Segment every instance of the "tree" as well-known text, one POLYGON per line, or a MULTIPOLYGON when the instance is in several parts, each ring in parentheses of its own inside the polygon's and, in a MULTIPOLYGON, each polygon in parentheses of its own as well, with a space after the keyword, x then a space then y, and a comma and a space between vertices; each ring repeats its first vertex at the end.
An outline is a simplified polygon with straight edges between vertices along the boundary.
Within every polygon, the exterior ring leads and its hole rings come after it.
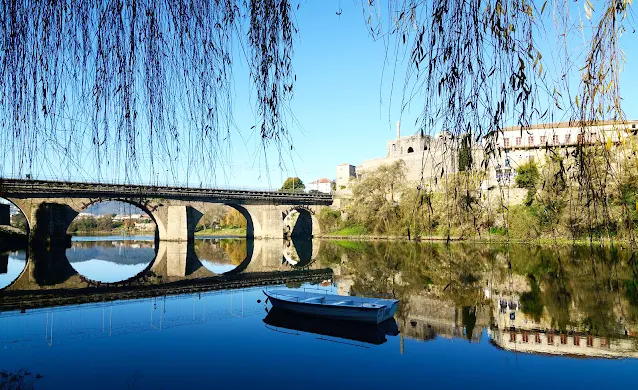
POLYGON ((300 178, 296 177, 290 177, 285 180, 285 181, 282 187, 281 186, 281 190, 301 190, 305 189, 305 186, 303 182, 300 178))
POLYGON ((523 188, 528 190, 527 194, 527 198, 525 202, 528 206, 532 204, 536 190, 537 183, 540 177, 539 171, 537 165, 533 161, 529 161, 528 163, 520 165, 516 170, 517 171, 517 175, 515 179, 515 183, 519 188, 523 188))
POLYGON ((529 162, 521 165, 516 169, 517 173, 515 180, 516 185, 520 188, 529 189, 535 189, 539 178, 540 177, 537 165, 533 161, 529 161, 529 162))
POLYGON ((364 172, 361 178, 352 185, 353 198, 348 207, 349 213, 356 222, 377 233, 385 233, 399 229, 397 225, 400 220, 398 200, 405 183, 405 164, 403 160, 399 160, 391 164, 381 166, 374 170, 364 172))
POLYGON ((26 232, 27 228, 27 221, 25 216, 21 212, 16 214, 11 217, 11 225, 16 228, 17 228, 26 232))
POLYGON ((458 168, 459 172, 463 172, 470 169, 472 164, 471 146, 470 144, 471 140, 470 136, 466 134, 462 138, 460 147, 458 153, 458 168))

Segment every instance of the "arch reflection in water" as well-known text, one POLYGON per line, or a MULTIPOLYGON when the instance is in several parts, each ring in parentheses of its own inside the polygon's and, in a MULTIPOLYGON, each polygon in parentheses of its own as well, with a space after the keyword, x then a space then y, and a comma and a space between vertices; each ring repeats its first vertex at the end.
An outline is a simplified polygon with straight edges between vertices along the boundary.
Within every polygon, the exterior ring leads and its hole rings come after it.
POLYGON ((73 268, 81 275, 91 280, 107 283, 118 282, 129 279, 143 272, 155 260, 155 245, 152 237, 129 237, 125 239, 121 237, 74 237, 71 247, 66 250, 67 259, 73 268))
POLYGON ((252 256, 251 243, 246 239, 197 239, 194 245, 195 253, 203 266, 215 274, 222 274, 233 271, 246 261, 250 261, 252 256))
POLYGON ((399 332, 397 324, 393 317, 379 324, 364 323, 331 319, 298 314, 284 310, 273 308, 268 313, 263 322, 273 330, 278 331, 298 331, 326 336, 344 340, 348 340, 377 345, 387 342, 386 335, 397 336, 399 332))
POLYGON ((25 268, 26 264, 26 251, 22 250, 17 251, 0 253, 0 289, 5 288, 15 281, 25 268))

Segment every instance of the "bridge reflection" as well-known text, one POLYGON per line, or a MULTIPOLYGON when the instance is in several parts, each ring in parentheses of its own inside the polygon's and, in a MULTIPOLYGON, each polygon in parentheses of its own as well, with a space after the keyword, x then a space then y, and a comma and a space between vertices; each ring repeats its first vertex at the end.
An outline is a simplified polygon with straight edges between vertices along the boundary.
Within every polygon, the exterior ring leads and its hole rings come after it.
POLYGON ((45 345, 51 346, 76 342, 80 340, 114 337, 141 332, 158 331, 210 322, 222 321, 237 317, 264 316, 263 304, 258 304, 257 299, 262 296, 261 288, 249 288, 232 291, 214 291, 175 296, 166 296, 134 300, 91 303, 61 308, 55 307, 30 310, 25 313, 14 312, 4 313, 0 336, 0 343, 7 349, 35 348, 45 345))
MULTIPOLYGON (((314 260, 318 253, 319 244, 311 241, 302 244, 311 247, 302 252, 306 257, 296 265, 291 265, 284 255, 295 243, 276 240, 243 240, 239 244, 245 247, 244 258, 236 261, 238 265, 228 272, 216 273, 204 266, 198 257, 196 247, 213 247, 220 244, 214 240, 203 241, 194 243, 180 242, 159 242, 153 261, 136 275, 126 280, 109 283, 92 280, 81 274, 73 267, 85 255, 91 257, 91 243, 81 243, 73 250, 55 246, 48 248, 37 246, 29 248, 25 268, 15 281, 5 288, 0 295, 0 310, 25 309, 89 302, 147 297, 223 289, 241 288, 260 285, 307 282, 320 282, 332 277, 331 269, 320 269, 314 260)), ((116 258, 110 259, 113 254, 107 251, 106 260, 120 261, 116 258)), ((136 259, 127 259, 133 262, 140 261, 136 259)), ((222 257, 220 261, 228 261, 222 257)))

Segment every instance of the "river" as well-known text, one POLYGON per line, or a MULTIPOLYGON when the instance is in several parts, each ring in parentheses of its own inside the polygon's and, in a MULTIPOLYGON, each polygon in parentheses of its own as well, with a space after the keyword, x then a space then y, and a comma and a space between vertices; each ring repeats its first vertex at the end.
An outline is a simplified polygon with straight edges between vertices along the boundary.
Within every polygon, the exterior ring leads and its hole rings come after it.
POLYGON ((334 241, 251 241, 243 239, 201 238, 190 244, 155 244, 152 237, 74 237, 70 248, 18 250, 0 255, 0 368, 0 388, 289 388, 479 388, 597 388, 635 385, 638 373, 638 265, 628 248, 603 248, 551 246, 334 241), (379 328, 296 316, 272 310, 261 290, 274 286, 351 295, 393 297, 401 300, 395 319, 379 328))

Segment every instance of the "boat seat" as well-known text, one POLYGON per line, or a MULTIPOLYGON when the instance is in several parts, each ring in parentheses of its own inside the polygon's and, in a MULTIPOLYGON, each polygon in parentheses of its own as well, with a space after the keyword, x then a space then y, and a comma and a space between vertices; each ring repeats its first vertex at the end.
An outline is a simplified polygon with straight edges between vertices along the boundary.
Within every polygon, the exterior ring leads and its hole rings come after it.
POLYGON ((345 301, 341 301, 333 303, 333 305, 339 305, 350 306, 354 306, 355 304, 353 300, 343 300, 345 301))
POLYGON ((324 297, 311 297, 309 298, 305 298, 307 299, 300 300, 300 302, 309 303, 319 303, 323 302, 324 297))

